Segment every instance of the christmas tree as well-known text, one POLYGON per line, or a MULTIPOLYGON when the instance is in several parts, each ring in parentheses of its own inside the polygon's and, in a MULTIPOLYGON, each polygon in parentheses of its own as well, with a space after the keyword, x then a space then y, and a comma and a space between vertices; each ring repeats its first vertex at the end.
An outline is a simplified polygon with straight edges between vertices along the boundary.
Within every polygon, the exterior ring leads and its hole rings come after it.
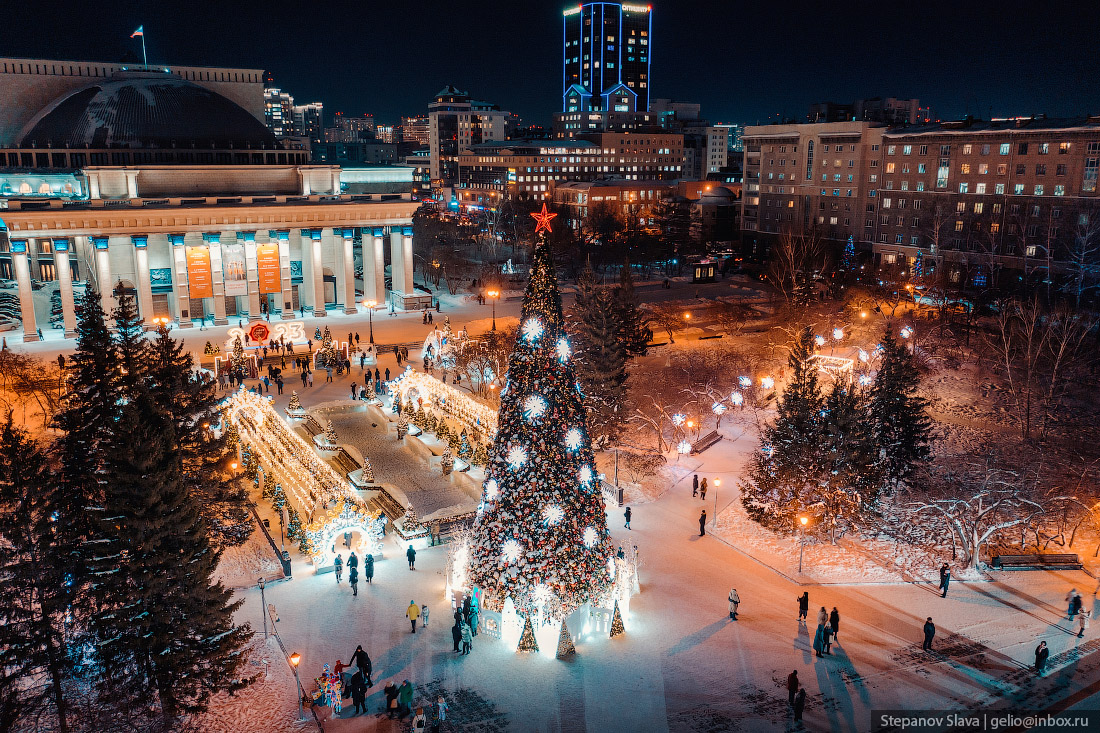
POLYGON ((625 630, 618 602, 616 599, 614 607, 612 622, 609 636, 612 638, 625 634, 625 630))
POLYGON ((526 615, 523 630, 518 644, 517 651, 526 652, 538 652, 539 648, 534 633, 530 615, 526 615))
POLYGON ((328 420, 324 432, 324 437, 327 443, 332 446, 337 445, 338 438, 333 424, 331 420, 328 420))
POLYGON ((292 391, 292 395, 287 408, 288 411, 300 411, 302 408, 298 394, 296 391, 292 391))
POLYGON ((371 378, 366 378, 365 386, 366 396, 366 400, 371 403, 377 399, 377 395, 375 389, 374 382, 371 378))
POLYGON ((210 356, 215 355, 220 353, 220 347, 213 345, 211 341, 207 341, 205 345, 204 351, 204 355, 210 356))
POLYGON ((454 458, 452 453, 450 447, 446 447, 441 456, 441 467, 443 475, 447 475, 452 472, 454 465, 454 458))
POLYGON ((471 582, 485 591, 487 606, 498 609, 509 596, 526 613, 535 607, 534 592, 541 584, 565 613, 602 596, 610 585, 607 567, 612 549, 579 387, 572 367, 572 350, 564 332, 561 302, 546 236, 552 215, 544 212, 535 216, 539 222, 531 272, 522 309, 521 326, 512 352, 499 415, 499 423, 471 541, 471 582))
POLYGON ((763 429, 761 450, 752 457, 747 480, 742 483, 742 501, 749 516, 766 526, 787 530, 793 529, 793 517, 815 502, 814 491, 819 484, 822 400, 817 378, 817 367, 807 362, 814 352, 814 338, 810 329, 805 327, 792 347, 788 361, 791 371, 791 379, 779 402, 775 421, 763 429))
POLYGON ((397 433, 397 437, 400 441, 408 433, 408 421, 403 413, 398 418, 396 427, 397 433))
POLYGON ((468 459, 471 456, 472 452, 467 431, 463 428, 459 436, 458 456, 468 459))
POLYGON ((913 464, 926 458, 931 453, 928 445, 932 424, 926 413, 927 401, 916 395, 920 375, 906 346, 895 339, 891 329, 887 328, 880 346, 882 350, 880 365, 869 395, 869 410, 874 442, 880 453, 880 468, 885 478, 896 486, 912 472, 913 464))
POLYGON ((329 368, 336 369, 339 364, 338 360, 339 358, 337 350, 333 342, 329 328, 326 326, 323 335, 320 348, 318 352, 317 363, 323 368, 329 368))
POLYGON ((556 654, 557 658, 563 658, 574 655, 576 651, 575 645, 566 625, 564 617, 561 623, 558 645, 556 654))
POLYGON ((234 378, 246 378, 248 373, 243 344, 239 336, 234 339, 232 355, 230 361, 230 375, 234 378))

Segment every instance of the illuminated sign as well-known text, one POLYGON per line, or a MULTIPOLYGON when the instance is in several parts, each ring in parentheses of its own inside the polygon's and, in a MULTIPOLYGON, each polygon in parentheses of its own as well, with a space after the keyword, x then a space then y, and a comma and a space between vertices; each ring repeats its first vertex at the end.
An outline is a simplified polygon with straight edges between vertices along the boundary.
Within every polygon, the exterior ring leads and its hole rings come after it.
POLYGON ((621 8, 625 11, 632 12, 639 12, 643 13, 650 12, 651 8, 650 6, 644 6, 628 5, 624 4, 621 8))
POLYGON ((280 258, 278 245, 273 243, 258 244, 256 248, 256 259, 258 275, 258 283, 259 293, 264 294, 281 292, 280 271, 280 258))
POLYGON ((582 8, 581 6, 578 6, 574 8, 567 9, 563 12, 563 16, 571 16, 581 12, 582 8))
POLYGON ((213 297, 211 266, 209 250, 207 246, 186 246, 186 256, 189 292, 190 298, 197 299, 213 297))

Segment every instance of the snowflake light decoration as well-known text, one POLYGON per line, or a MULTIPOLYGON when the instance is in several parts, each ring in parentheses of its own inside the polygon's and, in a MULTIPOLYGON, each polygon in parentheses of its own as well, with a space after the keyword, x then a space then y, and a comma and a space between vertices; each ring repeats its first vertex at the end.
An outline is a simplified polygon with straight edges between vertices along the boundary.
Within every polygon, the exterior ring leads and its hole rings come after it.
POLYGON ((529 341, 533 342, 541 336, 544 330, 543 323, 537 318, 533 317, 527 319, 524 323, 522 329, 524 337, 529 341))
POLYGON ((692 446, 688 441, 684 440, 678 444, 677 448, 677 452, 682 455, 690 454, 692 446))
POLYGON ((819 347, 824 346, 825 342, 824 336, 818 335, 814 338, 815 344, 819 347))
POLYGON ((912 329, 908 326, 901 329, 900 334, 903 338, 907 339, 911 337, 913 333, 912 329))
POLYGON ((527 461, 527 451, 521 446, 515 445, 510 448, 507 454, 506 460, 513 469, 518 469, 527 461))
POLYGON ((860 349, 858 353, 858 357, 861 362, 868 362, 870 358, 869 354, 865 349, 860 349))
POLYGON ((580 430, 576 428, 573 428, 566 432, 564 440, 566 446, 569 450, 574 451, 578 449, 582 444, 583 440, 583 436, 580 430))
POLYGON ((544 509, 544 518, 549 525, 554 525, 560 522, 564 517, 564 511, 558 504, 552 504, 544 509))
POLYGON ((522 552, 522 548, 519 542, 514 539, 509 539, 504 542, 502 546, 502 553, 509 562, 514 562, 518 560, 522 552))
POLYGON ((569 343, 565 338, 561 338, 557 343, 555 349, 559 359, 563 364, 571 355, 571 349, 569 343))
POLYGON ((597 531, 593 527, 589 526, 585 530, 583 534, 583 541, 586 547, 590 549, 595 547, 597 545, 599 538, 597 531))
POLYGON ((495 479, 490 479, 486 484, 486 497, 490 500, 494 500, 500 495, 499 487, 495 479))
POLYGON ((723 414, 727 409, 725 405, 720 402, 715 401, 712 405, 711 409, 714 414, 719 416, 723 414))
POLYGON ((870 376, 865 374, 860 376, 858 381, 861 386, 867 386, 871 384, 872 380, 870 376))
POLYGON ((836 327, 838 328, 834 328, 832 335, 834 340, 842 340, 844 337, 844 332, 842 328, 836 327))
POLYGON ((686 417, 683 413, 676 413, 671 418, 674 425, 679 426, 685 423, 686 417))
POLYGON ((547 605, 551 598, 551 589, 544 583, 540 583, 535 587, 533 594, 535 602, 538 606, 543 607, 547 605))
POLYGON ((746 388, 750 387, 752 383, 752 379, 747 376, 741 376, 738 380, 739 384, 742 388, 746 388))
POLYGON ((587 466, 582 466, 578 473, 578 476, 581 484, 587 484, 591 482, 593 478, 593 472, 591 467, 587 466))
POLYGON ((524 402, 523 409, 525 417, 530 421, 535 420, 542 416, 548 408, 547 401, 538 395, 533 394, 528 396, 524 402))
POLYGON ((741 392, 733 392, 730 397, 731 403, 736 406, 741 406, 744 400, 743 396, 741 392))
POLYGON ((769 377, 765 377, 761 379, 761 386, 765 389, 772 389, 775 383, 773 378, 769 377))

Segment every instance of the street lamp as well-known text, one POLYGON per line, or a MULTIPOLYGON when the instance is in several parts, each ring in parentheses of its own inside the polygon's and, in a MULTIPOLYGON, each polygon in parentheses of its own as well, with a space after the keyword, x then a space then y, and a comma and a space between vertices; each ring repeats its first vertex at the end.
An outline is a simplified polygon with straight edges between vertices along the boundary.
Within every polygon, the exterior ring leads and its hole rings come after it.
POLYGON ((302 701, 304 697, 304 691, 301 684, 298 670, 301 659, 301 655, 296 652, 287 657, 295 676, 298 690, 298 697, 299 719, 303 719, 302 705, 302 701))
POLYGON ((799 517, 800 527, 800 550, 799 571, 800 575, 802 572, 803 562, 804 544, 805 546, 804 537, 805 529, 808 522, 808 518, 804 516, 799 517))
POLYGON ((717 504, 718 490, 721 484, 721 479, 716 477, 714 480, 714 495, 715 503, 714 501, 713 526, 717 527, 716 526, 717 518, 718 514, 717 509, 717 504))
POLYGON ((496 300, 500 297, 500 292, 494 289, 486 292, 487 297, 492 300, 492 331, 496 332, 495 309, 496 300))
POLYGON ((362 303, 368 310, 370 331, 369 336, 369 343, 373 345, 374 344, 373 329, 373 309, 377 304, 377 300, 366 300, 362 303))
POLYGON ((265 641, 268 637, 267 610, 264 591, 266 583, 265 579, 262 577, 258 579, 258 584, 261 594, 261 609, 263 617, 265 641))

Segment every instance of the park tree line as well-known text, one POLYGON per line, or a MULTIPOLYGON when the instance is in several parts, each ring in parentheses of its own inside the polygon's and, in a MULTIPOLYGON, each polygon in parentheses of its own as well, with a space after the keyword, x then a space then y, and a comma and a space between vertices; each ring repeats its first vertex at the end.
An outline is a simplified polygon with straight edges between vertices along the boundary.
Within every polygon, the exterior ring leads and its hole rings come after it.
POLYGON ((151 342, 145 333, 132 296, 118 289, 110 327, 94 287, 77 299, 78 345, 67 366, 67 387, 52 425, 57 437, 50 445, 39 442, 6 415, 0 454, 0 731, 23 727, 56 730, 179 730, 190 715, 203 711, 214 693, 239 688, 250 682, 241 652, 252 631, 234 624, 232 615, 239 605, 213 576, 223 547, 245 541, 252 529, 244 492, 224 479, 229 447, 208 429, 218 418, 214 383, 197 376, 191 355, 162 328, 151 342))

